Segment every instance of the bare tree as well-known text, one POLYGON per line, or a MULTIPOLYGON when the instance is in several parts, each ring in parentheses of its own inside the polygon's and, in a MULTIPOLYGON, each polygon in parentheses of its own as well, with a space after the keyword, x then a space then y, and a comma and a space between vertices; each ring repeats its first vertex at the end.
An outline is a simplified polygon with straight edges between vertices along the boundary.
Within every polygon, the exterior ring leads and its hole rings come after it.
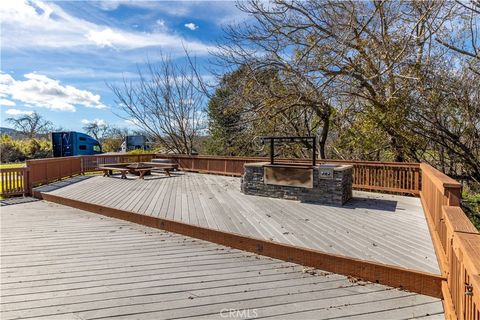
POLYGON ((425 82, 425 87, 421 89, 421 93, 417 102, 418 108, 416 108, 409 123, 412 131, 422 137, 425 143, 423 160, 430 163, 444 172, 452 176, 468 176, 480 184, 480 116, 480 90, 478 84, 480 80, 479 75, 466 69, 456 73, 451 72, 451 66, 447 65, 429 76, 425 82))
POLYGON ((290 108, 308 108, 314 111, 323 123, 319 132, 320 149, 323 157, 332 113, 346 105, 361 112, 369 112, 378 127, 385 132, 396 161, 404 161, 408 150, 404 146, 414 140, 406 134, 406 119, 412 106, 408 98, 412 89, 412 83, 419 79, 419 72, 424 64, 429 63, 431 37, 449 15, 451 6, 439 1, 411 2, 377 1, 369 2, 277 0, 269 3, 257 0, 252 0, 246 3, 239 3, 240 9, 250 14, 256 19, 256 23, 242 27, 234 26, 227 28, 227 43, 221 46, 218 56, 226 65, 247 65, 253 70, 264 68, 277 68, 289 90, 270 93, 284 101, 290 101, 290 108))
POLYGON ((95 121, 95 120, 84 124, 83 129, 86 133, 92 135, 95 139, 101 143, 110 130, 110 128, 106 122, 102 121, 95 121))
POLYGON ((124 79, 122 86, 109 85, 116 97, 120 112, 119 116, 129 121, 134 125, 155 139, 169 152, 188 154, 192 153, 195 140, 199 135, 205 124, 204 113, 204 94, 199 90, 198 79, 193 69, 189 66, 181 66, 173 62, 169 57, 162 55, 159 63, 155 64, 147 61, 144 70, 138 68, 138 81, 128 81, 124 79))
POLYGON ((6 121, 12 124, 16 130, 20 131, 23 134, 28 138, 33 138, 37 135, 44 134, 48 133, 52 127, 52 122, 44 119, 41 115, 36 112, 32 112, 34 113, 22 115, 18 117, 14 118, 7 118, 6 121))
POLYGON ((120 128, 113 126, 109 126, 107 131, 103 137, 101 142, 102 146, 102 151, 107 152, 117 152, 121 150, 122 145, 126 139, 129 134, 129 130, 126 128, 120 128))
MULTIPOLYGON (((312 57, 307 54, 302 53, 299 38, 295 41, 283 32, 282 28, 288 25, 292 16, 290 11, 284 7, 282 2, 278 1, 271 5, 264 4, 260 1, 251 1, 247 3, 239 3, 239 8, 255 17, 256 23, 252 25, 239 26, 233 25, 226 28, 226 44, 220 46, 219 50, 216 54, 221 62, 228 66, 240 66, 249 71, 247 78, 257 86, 262 88, 263 99, 264 103, 251 103, 250 113, 253 117, 252 121, 263 121, 276 117, 286 120, 284 129, 293 134, 318 136, 320 156, 326 158, 325 147, 330 127, 330 120, 332 108, 320 74, 310 68, 306 62, 312 57), (264 76, 261 70, 275 70, 277 79, 265 85, 264 76), (302 115, 298 124, 292 114, 302 115), (306 116, 313 120, 314 124, 302 120, 306 116), (281 89, 277 86, 281 82, 281 89)), ((276 128, 277 134, 287 133, 280 128, 276 128)))
POLYGON ((467 1, 456 0, 457 4, 457 13, 456 17, 452 22, 449 28, 444 28, 443 32, 436 37, 435 40, 442 45, 467 59, 470 70, 480 75, 480 0, 475 0, 467 1))

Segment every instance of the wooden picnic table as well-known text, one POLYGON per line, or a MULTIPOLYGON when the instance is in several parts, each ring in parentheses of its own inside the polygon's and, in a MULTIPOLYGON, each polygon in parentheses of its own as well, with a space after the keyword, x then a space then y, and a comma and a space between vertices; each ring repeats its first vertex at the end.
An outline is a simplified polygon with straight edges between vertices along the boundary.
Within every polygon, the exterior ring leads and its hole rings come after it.
POLYGON ((141 162, 139 163, 122 163, 103 165, 98 168, 103 171, 103 175, 108 177, 112 175, 113 171, 117 171, 121 173, 121 179, 127 179, 126 174, 131 173, 139 175, 139 179, 144 179, 144 176, 150 174, 151 172, 160 173, 165 173, 169 177, 171 176, 170 172, 179 168, 177 164, 172 164, 149 162, 141 162))

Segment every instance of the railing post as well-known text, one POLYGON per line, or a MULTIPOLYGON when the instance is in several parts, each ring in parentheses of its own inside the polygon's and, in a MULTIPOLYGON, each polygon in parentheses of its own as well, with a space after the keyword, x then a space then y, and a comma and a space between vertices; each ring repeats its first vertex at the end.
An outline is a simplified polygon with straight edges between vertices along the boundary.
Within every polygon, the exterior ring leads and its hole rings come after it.
POLYGON ((444 193, 447 198, 447 202, 448 201, 447 205, 452 206, 460 206, 461 200, 461 186, 456 186, 454 187, 444 187, 444 193))
POLYGON ((31 165, 30 167, 28 160, 26 163, 27 176, 28 176, 27 180, 28 185, 27 186, 29 195, 33 195, 33 187, 32 176, 32 172, 31 165))
POLYGON ((30 194, 29 189, 29 178, 28 180, 29 175, 28 168, 25 167, 23 171, 23 196, 26 196, 30 194))

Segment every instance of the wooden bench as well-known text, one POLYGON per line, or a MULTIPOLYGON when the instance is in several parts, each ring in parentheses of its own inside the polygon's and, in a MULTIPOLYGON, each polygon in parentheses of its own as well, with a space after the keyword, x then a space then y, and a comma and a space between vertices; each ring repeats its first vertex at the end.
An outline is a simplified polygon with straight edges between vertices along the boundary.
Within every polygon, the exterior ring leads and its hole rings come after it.
POLYGON ((159 173, 163 173, 167 175, 168 177, 172 177, 171 176, 170 172, 174 170, 174 168, 155 168, 151 169, 151 172, 159 173))
POLYGON ((171 163, 169 164, 165 163, 151 162, 144 162, 143 164, 151 165, 153 167, 149 170, 152 172, 159 173, 165 173, 168 177, 172 177, 171 176, 170 172, 178 169, 178 164, 171 163))
POLYGON ((170 172, 176 168, 170 167, 151 167, 147 168, 143 168, 129 169, 139 173, 139 179, 144 179, 145 175, 149 174, 150 172, 161 173, 165 173, 168 177, 172 177, 171 176, 170 172))
POLYGON ((102 166, 98 168, 103 171, 103 175, 104 177, 106 176, 108 177, 112 175, 113 173, 113 171, 117 171, 121 173, 121 179, 127 179, 126 174, 131 170, 129 169, 124 167, 106 166, 102 166))

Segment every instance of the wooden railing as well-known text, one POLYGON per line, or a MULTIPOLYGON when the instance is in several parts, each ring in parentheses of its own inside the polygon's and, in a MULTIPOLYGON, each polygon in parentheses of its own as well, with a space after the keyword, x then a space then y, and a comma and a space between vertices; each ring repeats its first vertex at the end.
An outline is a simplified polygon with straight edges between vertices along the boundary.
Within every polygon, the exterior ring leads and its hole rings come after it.
MULTIPOLYGON (((419 163, 372 162, 368 161, 342 160, 320 160, 319 163, 330 163, 349 164, 353 165, 353 187, 356 189, 371 190, 418 195, 421 187, 421 175, 419 163)), ((245 163, 265 161, 269 161, 269 159, 264 157, 230 157, 208 156, 173 155, 169 154, 158 154, 157 157, 170 159, 178 164, 182 170, 210 173, 224 174, 228 175, 239 176, 243 175, 243 167, 245 163)), ((277 159, 275 161, 302 164, 309 164, 311 160, 293 159, 277 159)))
MULTIPOLYGON (((28 193, 35 186, 52 182, 63 178, 98 170, 99 166, 106 164, 116 163, 147 162, 156 157, 170 159, 179 164, 180 168, 187 171, 191 171, 239 176, 243 174, 244 163, 266 161, 266 157, 232 157, 210 156, 199 156, 160 154, 106 154, 99 155, 27 160, 28 181, 25 185, 28 193)), ((371 190, 418 195, 420 190, 420 165, 415 163, 404 163, 334 160, 322 161, 323 162, 353 164, 353 187, 357 189, 371 190)), ((309 164, 309 160, 295 159, 279 159, 276 161, 301 164, 309 164)), ((17 189, 13 190, 7 188, 8 192, 19 192, 17 189)))
POLYGON ((6 196, 25 195, 29 193, 28 188, 29 184, 28 179, 27 167, 19 167, 21 168, 16 168, 0 169, 0 181, 1 185, 0 194, 2 197, 6 196))
POLYGON ((26 167, 22 168, 1 169, 1 189, 0 196, 28 195, 32 193, 32 188, 36 186, 49 183, 60 180, 64 178, 98 170, 98 167, 105 164, 114 163, 146 162, 151 161, 155 154, 126 154, 118 155, 114 154, 87 156, 80 156, 52 158, 29 160, 26 161, 26 167))
POLYGON ((422 184, 421 199, 440 267, 443 275, 446 279, 442 286, 446 319, 465 319, 480 320, 480 235, 477 230, 468 219, 460 207, 461 185, 457 182, 427 164, 421 164, 422 174, 422 184))
POLYGON ((26 165, 28 169, 29 177, 29 188, 44 184, 56 181, 66 177, 71 177, 83 173, 82 166, 82 156, 75 156, 73 157, 51 158, 31 160, 27 160, 26 165))

